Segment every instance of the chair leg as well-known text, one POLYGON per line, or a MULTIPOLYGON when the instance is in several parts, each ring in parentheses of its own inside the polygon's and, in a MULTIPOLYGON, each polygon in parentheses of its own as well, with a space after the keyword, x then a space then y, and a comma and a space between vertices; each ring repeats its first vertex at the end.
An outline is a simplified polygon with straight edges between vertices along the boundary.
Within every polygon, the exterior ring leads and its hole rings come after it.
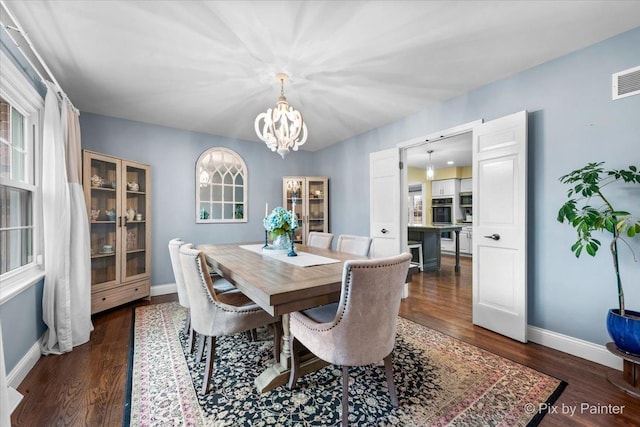
POLYGON ((207 336, 206 339, 207 351, 207 355, 204 374, 202 387, 201 394, 204 395, 208 392, 211 380, 211 376, 213 371, 214 366, 215 352, 215 337, 207 336))
POLYGON ((195 341, 196 341, 199 334, 196 333, 194 329, 190 327, 189 329, 188 336, 187 348, 189 349, 189 353, 193 353, 194 347, 195 341))
POLYGON ((196 363, 200 363, 202 360, 204 352, 205 343, 206 339, 204 335, 198 334, 197 333, 198 345, 196 355, 196 360, 195 358, 196 363))
POLYGON ((247 339, 252 342, 256 342, 258 340, 257 335, 257 330, 258 329, 254 328, 253 329, 245 331, 244 334, 247 339))
POLYGON ((393 376, 393 371, 392 364, 391 353, 384 358, 385 370, 386 378, 391 402, 394 407, 398 407, 398 403, 393 376))
POLYGON ((190 309, 187 309, 187 311, 184 328, 183 331, 184 335, 186 335, 189 333, 191 325, 191 322, 190 309))
POLYGON ((348 404, 349 382, 349 366, 342 366, 342 427, 348 427, 348 404))
POLYGON ((288 386, 289 389, 295 389, 297 381, 299 377, 300 366, 299 349, 300 344, 293 335, 290 335, 290 342, 291 364, 288 386))

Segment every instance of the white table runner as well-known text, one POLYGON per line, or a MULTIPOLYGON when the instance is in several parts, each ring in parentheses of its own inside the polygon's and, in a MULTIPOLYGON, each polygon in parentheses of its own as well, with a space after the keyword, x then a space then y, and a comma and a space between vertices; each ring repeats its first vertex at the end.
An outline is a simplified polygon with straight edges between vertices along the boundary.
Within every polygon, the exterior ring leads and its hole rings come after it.
POLYGON ((295 252, 299 255, 295 257, 288 257, 286 252, 284 253, 273 253, 268 250, 263 250, 263 244, 255 244, 253 245, 241 245, 238 247, 263 255, 268 256, 293 265, 301 267, 306 267, 341 262, 339 260, 299 251, 295 252))

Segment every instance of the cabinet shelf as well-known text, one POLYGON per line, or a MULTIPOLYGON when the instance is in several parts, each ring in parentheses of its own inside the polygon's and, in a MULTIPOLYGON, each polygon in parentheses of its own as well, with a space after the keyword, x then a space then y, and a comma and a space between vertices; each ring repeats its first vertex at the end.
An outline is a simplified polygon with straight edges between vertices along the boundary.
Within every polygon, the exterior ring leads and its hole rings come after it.
POLYGON ((97 258, 112 257, 116 255, 115 251, 110 253, 96 253, 91 255, 91 258, 97 258))
POLYGON ((125 252, 128 254, 137 253, 141 253, 146 251, 147 250, 143 248, 139 248, 137 249, 129 249, 125 252))

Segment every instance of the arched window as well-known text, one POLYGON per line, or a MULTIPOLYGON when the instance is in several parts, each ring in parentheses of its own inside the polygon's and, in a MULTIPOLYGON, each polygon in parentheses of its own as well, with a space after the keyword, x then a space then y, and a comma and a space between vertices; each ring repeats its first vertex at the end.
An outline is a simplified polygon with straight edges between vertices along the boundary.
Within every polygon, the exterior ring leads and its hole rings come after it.
POLYGON ((247 222, 247 170, 245 162, 237 153, 230 149, 219 147, 215 147, 207 150, 199 157, 196 166, 196 223, 247 222))

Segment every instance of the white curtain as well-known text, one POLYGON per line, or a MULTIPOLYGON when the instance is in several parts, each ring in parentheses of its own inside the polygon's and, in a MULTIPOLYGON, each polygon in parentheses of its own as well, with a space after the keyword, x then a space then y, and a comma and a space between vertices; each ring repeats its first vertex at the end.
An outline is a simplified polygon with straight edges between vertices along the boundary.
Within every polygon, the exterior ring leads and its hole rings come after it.
POLYGON ((48 90, 46 96, 43 129, 43 170, 42 177, 45 280, 43 294, 43 320, 48 327, 41 344, 42 354, 58 354, 70 351, 76 346, 87 342, 93 329, 91 320, 90 248, 88 221, 80 179, 80 137, 78 116, 68 101, 64 100, 61 112, 58 96, 52 84, 48 82, 48 90))

